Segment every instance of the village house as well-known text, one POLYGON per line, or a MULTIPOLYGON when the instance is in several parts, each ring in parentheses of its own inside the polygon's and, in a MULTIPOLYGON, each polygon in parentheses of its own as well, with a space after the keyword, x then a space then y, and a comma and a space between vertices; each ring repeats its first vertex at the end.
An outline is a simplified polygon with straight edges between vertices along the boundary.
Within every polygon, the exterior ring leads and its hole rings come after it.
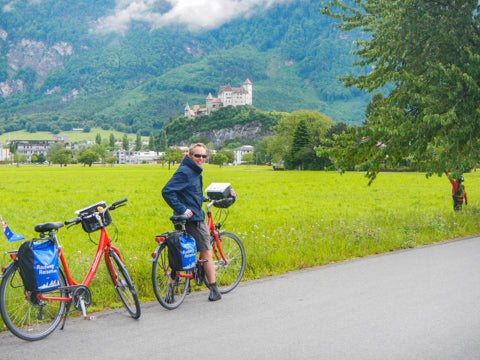
POLYGON ((250 145, 244 145, 233 150, 234 154, 234 165, 239 165, 243 163, 243 156, 246 154, 255 152, 254 151, 254 147, 250 145))
POLYGON ((42 154, 46 157, 50 145, 60 142, 68 150, 72 150, 72 145, 69 141, 68 136, 60 135, 54 135, 52 140, 12 140, 11 143, 16 143, 16 154, 20 156, 24 154, 30 163, 32 155, 38 155, 42 154))
POLYGON ((136 151, 116 150, 117 164, 136 164, 153 163, 157 163, 157 162, 161 156, 165 155, 165 152, 145 151, 136 151))
POLYGON ((0 162, 4 163, 6 162, 10 162, 12 159, 12 155, 9 148, 0 148, 0 162))

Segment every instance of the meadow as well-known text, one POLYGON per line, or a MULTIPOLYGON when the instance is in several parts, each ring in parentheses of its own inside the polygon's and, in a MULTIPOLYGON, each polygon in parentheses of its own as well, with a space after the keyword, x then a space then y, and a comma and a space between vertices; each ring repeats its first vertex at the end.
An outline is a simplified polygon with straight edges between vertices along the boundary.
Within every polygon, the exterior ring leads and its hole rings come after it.
MULTIPOLYGON (((230 182, 238 194, 236 202, 230 209, 224 228, 238 235, 245 245, 247 256, 245 281, 315 266, 478 234, 480 229, 480 174, 475 172, 465 174, 465 185, 470 202, 464 210, 456 213, 452 210, 451 185, 445 176, 426 178, 424 173, 381 173, 370 187, 364 173, 348 172, 342 175, 336 172, 274 171, 265 166, 221 167, 206 164, 204 174, 204 187, 213 182, 230 182)), ((108 204, 125 197, 129 199, 127 206, 114 210, 111 214, 119 235, 115 245, 119 247, 139 293, 141 301, 154 300, 150 282, 151 254, 155 248, 154 235, 173 229, 168 219, 172 212, 161 196, 161 190, 176 168, 159 165, 108 166, 96 165, 89 167, 69 166, 61 168, 57 166, 0 166, 0 214, 14 232, 29 238, 36 236, 33 230, 34 224, 51 221, 64 221, 75 217, 74 211, 103 200, 108 204)), ((81 281, 90 265, 96 247, 79 225, 70 229, 62 228, 59 232, 59 239, 75 279, 81 281)), ((93 302, 91 310, 120 306, 102 263, 91 285, 93 302)), ((10 260, 4 251, 16 249, 20 243, 10 243, 0 234, 0 266, 6 266, 10 260)), ((114 236, 114 226, 109 226, 109 233, 114 236)), ((96 240, 98 233, 92 233, 92 239, 96 240)))

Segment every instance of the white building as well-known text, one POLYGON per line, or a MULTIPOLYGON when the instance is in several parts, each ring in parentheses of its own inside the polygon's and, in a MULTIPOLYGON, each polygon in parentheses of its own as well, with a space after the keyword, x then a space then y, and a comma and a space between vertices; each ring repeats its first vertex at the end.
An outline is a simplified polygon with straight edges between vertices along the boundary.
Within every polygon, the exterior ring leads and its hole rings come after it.
POLYGON ((231 85, 221 86, 219 89, 217 98, 214 98, 210 92, 206 99, 206 107, 204 108, 200 107, 200 105, 195 105, 191 109, 188 102, 184 110, 184 115, 189 118, 193 118, 199 115, 207 114, 208 115, 222 107, 231 106, 235 106, 252 105, 253 101, 253 85, 249 79, 246 79, 241 87, 237 88, 231 87, 231 85))
POLYGON ((9 148, 0 148, 0 162, 7 162, 11 161, 12 156, 9 148))
POLYGON ((161 156, 165 155, 165 152, 145 151, 136 151, 116 150, 117 164, 133 164, 152 163, 156 163, 161 156))
POLYGON ((42 154, 46 157, 50 145, 57 143, 62 143, 66 150, 72 150, 72 146, 67 137, 68 136, 56 135, 50 140, 12 140, 12 143, 16 143, 16 151, 17 155, 26 155, 27 161, 31 160, 32 155, 38 155, 42 154))
POLYGON ((233 150, 234 154, 234 165, 239 165, 243 163, 242 159, 245 154, 252 153, 254 152, 254 147, 250 145, 244 145, 233 150))

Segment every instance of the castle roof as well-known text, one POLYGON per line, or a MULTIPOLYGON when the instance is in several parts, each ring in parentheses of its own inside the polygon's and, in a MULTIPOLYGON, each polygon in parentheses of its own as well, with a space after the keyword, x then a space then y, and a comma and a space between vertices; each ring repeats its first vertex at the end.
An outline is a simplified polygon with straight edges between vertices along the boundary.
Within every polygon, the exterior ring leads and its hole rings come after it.
POLYGON ((219 93, 225 91, 232 91, 232 86, 231 88, 230 84, 225 85, 227 86, 221 86, 219 89, 219 93))
POLYGON ((243 94, 248 94, 248 91, 243 88, 232 88, 229 83, 225 86, 221 86, 219 89, 219 94, 223 93, 221 92, 231 91, 232 93, 243 94))

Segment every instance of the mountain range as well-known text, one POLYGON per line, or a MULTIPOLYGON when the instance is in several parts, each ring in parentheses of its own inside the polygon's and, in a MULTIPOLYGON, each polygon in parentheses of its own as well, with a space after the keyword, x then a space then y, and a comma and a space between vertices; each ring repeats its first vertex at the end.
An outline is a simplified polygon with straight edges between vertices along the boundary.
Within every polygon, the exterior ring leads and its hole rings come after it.
POLYGON ((253 107, 268 112, 290 112, 302 109, 318 110, 336 121, 351 124, 361 124, 370 95, 343 86, 336 77, 364 71, 351 65, 356 59, 349 53, 355 48, 354 41, 362 37, 361 33, 346 34, 341 32, 331 19, 320 14, 321 0, 33 0, 0 1, 0 133, 17 130, 58 132, 75 128, 99 127, 130 133, 140 133, 146 136, 159 131, 164 123, 184 114, 185 105, 204 104, 208 94, 216 95, 220 86, 240 87, 246 78, 253 83, 253 107))

